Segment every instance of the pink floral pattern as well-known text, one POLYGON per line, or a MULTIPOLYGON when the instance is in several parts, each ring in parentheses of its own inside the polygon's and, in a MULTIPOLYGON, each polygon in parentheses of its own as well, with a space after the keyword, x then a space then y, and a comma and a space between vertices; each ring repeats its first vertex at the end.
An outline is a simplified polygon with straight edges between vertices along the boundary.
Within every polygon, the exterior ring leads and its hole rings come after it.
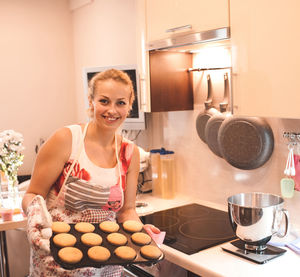
MULTIPOLYGON (((55 192, 56 190, 56 195, 58 194, 63 184, 67 174, 73 162, 73 160, 69 160, 65 165, 62 173, 58 178, 54 184, 55 192)), ((74 177, 77 177, 84 180, 89 181, 91 178, 90 174, 83 168, 80 168, 80 164, 77 162, 76 162, 72 171, 70 175, 74 177)))
MULTIPOLYGON (((106 266, 102 268, 92 268, 88 267, 72 270, 66 270, 59 266, 54 260, 52 256, 38 250, 40 249, 31 248, 31 258, 30 277, 72 277, 93 276, 114 277, 118 277, 122 275, 123 270, 123 266, 106 266)), ((102 209, 89 209, 82 211, 75 212, 60 206, 49 209, 53 221, 63 221, 69 223, 76 223, 82 221, 96 223, 106 220, 115 221, 116 217, 115 211, 119 209, 118 199, 115 199, 116 195, 113 193, 108 200, 109 203, 102 209)), ((128 168, 130 164, 133 152, 134 146, 131 142, 123 141, 120 152, 121 170, 123 189, 125 191, 126 183, 126 176, 128 168)), ((73 160, 69 160, 66 164, 62 173, 53 186, 52 192, 53 190, 57 196, 58 194, 73 160)), ((71 175, 88 181, 91 177, 88 171, 83 168, 81 168, 79 163, 76 163, 71 175)))

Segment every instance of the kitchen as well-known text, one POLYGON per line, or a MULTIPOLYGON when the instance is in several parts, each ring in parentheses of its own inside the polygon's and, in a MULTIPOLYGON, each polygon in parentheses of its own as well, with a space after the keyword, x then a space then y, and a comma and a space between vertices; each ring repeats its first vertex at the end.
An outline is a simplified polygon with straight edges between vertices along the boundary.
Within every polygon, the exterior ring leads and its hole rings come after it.
MULTIPOLYGON (((278 0, 272 3, 272 13, 266 1, 247 1, 248 5, 238 5, 238 1, 200 1, 211 7, 203 10, 199 18, 216 18, 221 20, 204 26, 204 30, 230 26, 231 30, 232 55, 240 60, 232 59, 233 73, 233 110, 236 115, 266 116, 275 136, 275 144, 272 156, 263 166, 253 170, 241 170, 232 166, 212 153, 205 143, 199 139, 195 126, 196 118, 203 108, 205 82, 194 91, 194 110, 146 113, 146 126, 135 142, 146 150, 163 147, 175 151, 176 159, 177 198, 180 205, 192 197, 201 201, 213 203, 217 206, 226 206, 228 197, 236 193, 260 191, 280 195, 280 180, 284 177, 283 173, 288 152, 287 139, 283 137, 283 132, 299 132, 299 115, 297 103, 297 90, 299 86, 296 65, 287 63, 292 55, 294 63, 298 60, 298 47, 297 32, 286 34, 294 24, 295 16, 284 14, 278 0), (262 53, 270 55, 262 59, 249 59, 241 53, 236 54, 235 42, 239 45, 240 41, 257 48, 261 47, 262 53), (256 25, 247 25, 247 16, 253 16, 261 28, 261 32, 255 32, 256 25), (245 37, 233 35, 241 32, 238 28, 249 28, 243 34, 250 35, 245 37), (282 21, 274 28, 270 28, 279 17, 282 21), (242 73, 241 78, 234 79, 235 72, 242 73), (276 32, 282 32, 284 40, 276 32)), ((1 31, 1 65, 2 69, 1 94, 1 129, 14 129, 22 133, 25 139, 24 164, 20 169, 20 174, 25 175, 30 174, 35 156, 35 146, 40 144, 40 139, 46 139, 56 129, 64 125, 86 120, 83 90, 83 68, 88 67, 134 64, 142 64, 139 53, 143 51, 138 45, 141 30, 136 22, 140 21, 137 2, 133 0, 95 1, 31 1, 15 1, 1 1, 1 23, 4 27, 1 31)), ((295 212, 300 208, 299 192, 295 191, 294 198, 285 199, 292 223, 300 225, 295 212)), ((233 257, 230 266, 234 267, 235 263, 247 264, 247 272, 257 266, 233 257)), ((285 10, 296 12, 300 5, 294 1, 289 1, 289 7, 285 10)), ((161 209, 171 206, 170 201, 162 200, 154 203, 161 205, 161 209)), ((262 266, 269 268, 276 263, 284 267, 277 259, 262 266)), ((193 77, 206 76, 199 72, 193 72, 193 77)), ((204 252, 198 255, 207 262, 204 252)), ((287 259, 287 253, 279 259, 287 259)), ((167 11, 161 8, 162 16, 167 11)), ((176 1, 175 7, 182 1, 176 1)), ((220 64, 208 66, 225 66, 220 64)))

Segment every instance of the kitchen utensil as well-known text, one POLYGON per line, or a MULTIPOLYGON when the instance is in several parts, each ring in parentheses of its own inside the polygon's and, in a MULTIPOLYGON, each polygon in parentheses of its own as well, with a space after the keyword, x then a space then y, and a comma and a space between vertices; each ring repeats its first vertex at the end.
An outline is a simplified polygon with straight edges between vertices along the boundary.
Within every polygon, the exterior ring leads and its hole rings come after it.
POLYGON ((271 156, 274 148, 274 138, 272 130, 268 123, 264 119, 256 117, 241 117, 233 115, 225 119, 221 125, 218 134, 218 141, 222 156, 231 165, 240 169, 248 170, 258 168, 267 162, 271 156))
POLYGON ((231 113, 227 111, 228 107, 229 85, 228 73, 224 73, 224 97, 223 101, 219 105, 221 114, 214 114, 207 122, 205 129, 205 134, 206 142, 211 151, 215 154, 220 157, 222 157, 218 141, 218 135, 219 129, 222 123, 225 119, 227 117, 231 115, 231 113))
POLYGON ((205 130, 206 125, 209 119, 214 115, 220 114, 220 112, 218 110, 213 107, 212 102, 211 83, 211 79, 209 73, 207 76, 207 98, 204 103, 205 108, 204 112, 200 113, 197 117, 196 122, 196 128, 198 135, 202 141, 206 143, 205 130))
MULTIPOLYGON (((125 236, 127 240, 126 246, 133 248, 136 252, 136 257, 132 260, 128 261, 119 259, 114 253, 115 250, 118 246, 111 244, 107 239, 108 232, 107 234, 99 228, 99 224, 93 223, 95 229, 93 233, 100 235, 103 239, 101 246, 107 248, 111 254, 110 258, 106 261, 95 261, 89 258, 87 254, 90 247, 82 243, 81 238, 82 233, 79 232, 74 228, 75 224, 70 224, 71 228, 69 233, 76 237, 76 243, 74 246, 82 251, 83 255, 82 259, 78 262, 74 264, 64 262, 58 257, 58 252, 61 248, 56 245, 53 241, 53 237, 57 234, 54 233, 50 239, 50 247, 51 253, 55 261, 61 266, 66 269, 70 269, 71 270, 88 266, 98 268, 108 265, 118 265, 137 264, 141 264, 150 266, 164 259, 163 253, 159 258, 155 259, 147 259, 143 257, 140 251, 141 247, 140 245, 134 243, 131 239, 131 233, 125 231, 123 227, 122 227, 116 232, 125 236)), ((152 238, 149 245, 157 246, 156 242, 152 238)), ((142 229, 140 232, 147 234, 146 230, 142 229)))
POLYGON ((231 196, 227 199, 228 205, 228 209, 230 221, 233 229, 236 234, 241 240, 245 242, 245 248, 249 250, 256 250, 260 251, 266 249, 266 243, 271 239, 272 235, 276 235, 279 237, 284 237, 288 232, 289 223, 288 212, 283 207, 284 199, 276 195, 265 193, 255 192, 253 193, 242 193, 231 196), (284 216, 285 229, 283 233, 280 233, 280 226, 283 221, 282 216, 284 216))
POLYGON ((300 159, 299 150, 296 155, 295 153, 294 155, 295 171, 295 176, 293 176, 293 177, 295 184, 295 190, 300 191, 300 159))
POLYGON ((286 176, 286 177, 281 179, 280 183, 281 191, 281 195, 286 198, 292 198, 294 194, 295 183, 293 178, 291 177, 294 176, 295 176, 295 165, 294 160, 293 143, 289 143, 288 146, 289 152, 284 173, 286 176))

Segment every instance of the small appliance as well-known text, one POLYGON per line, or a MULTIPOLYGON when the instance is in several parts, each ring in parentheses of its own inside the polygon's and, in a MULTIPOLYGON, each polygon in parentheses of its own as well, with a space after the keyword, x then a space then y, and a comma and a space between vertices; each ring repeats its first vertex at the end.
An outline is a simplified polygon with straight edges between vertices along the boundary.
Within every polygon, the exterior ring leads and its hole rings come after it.
POLYGON ((267 193, 254 192, 252 193, 242 193, 234 195, 228 198, 228 211, 231 225, 237 237, 245 243, 245 249, 250 250, 261 251, 267 248, 267 242, 271 239, 272 235, 275 235, 282 238, 288 234, 289 221, 288 212, 283 207, 284 200, 279 196, 267 193), (281 232, 281 226, 284 221, 284 232, 281 232))
POLYGON ((288 212, 283 207, 284 200, 279 196, 266 193, 255 192, 251 193, 242 193, 234 195, 228 198, 228 209, 230 221, 232 228, 239 239, 235 241, 226 244, 222 246, 223 250, 260 264, 262 264, 272 259, 280 256, 286 252, 286 250, 267 244, 273 235, 275 235, 281 238, 287 235, 288 232, 289 222, 288 212), (284 222, 284 231, 281 233, 281 226, 284 222))

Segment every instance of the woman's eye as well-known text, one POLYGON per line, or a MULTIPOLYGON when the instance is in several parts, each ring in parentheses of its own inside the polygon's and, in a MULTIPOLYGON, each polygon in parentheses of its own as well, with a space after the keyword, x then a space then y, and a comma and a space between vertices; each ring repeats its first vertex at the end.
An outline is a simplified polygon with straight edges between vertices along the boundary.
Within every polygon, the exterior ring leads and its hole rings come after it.
POLYGON ((128 104, 124 101, 119 101, 118 104, 121 105, 125 105, 128 104))
POLYGON ((99 102, 103 104, 107 104, 108 102, 108 100, 104 99, 100 99, 99 102))

